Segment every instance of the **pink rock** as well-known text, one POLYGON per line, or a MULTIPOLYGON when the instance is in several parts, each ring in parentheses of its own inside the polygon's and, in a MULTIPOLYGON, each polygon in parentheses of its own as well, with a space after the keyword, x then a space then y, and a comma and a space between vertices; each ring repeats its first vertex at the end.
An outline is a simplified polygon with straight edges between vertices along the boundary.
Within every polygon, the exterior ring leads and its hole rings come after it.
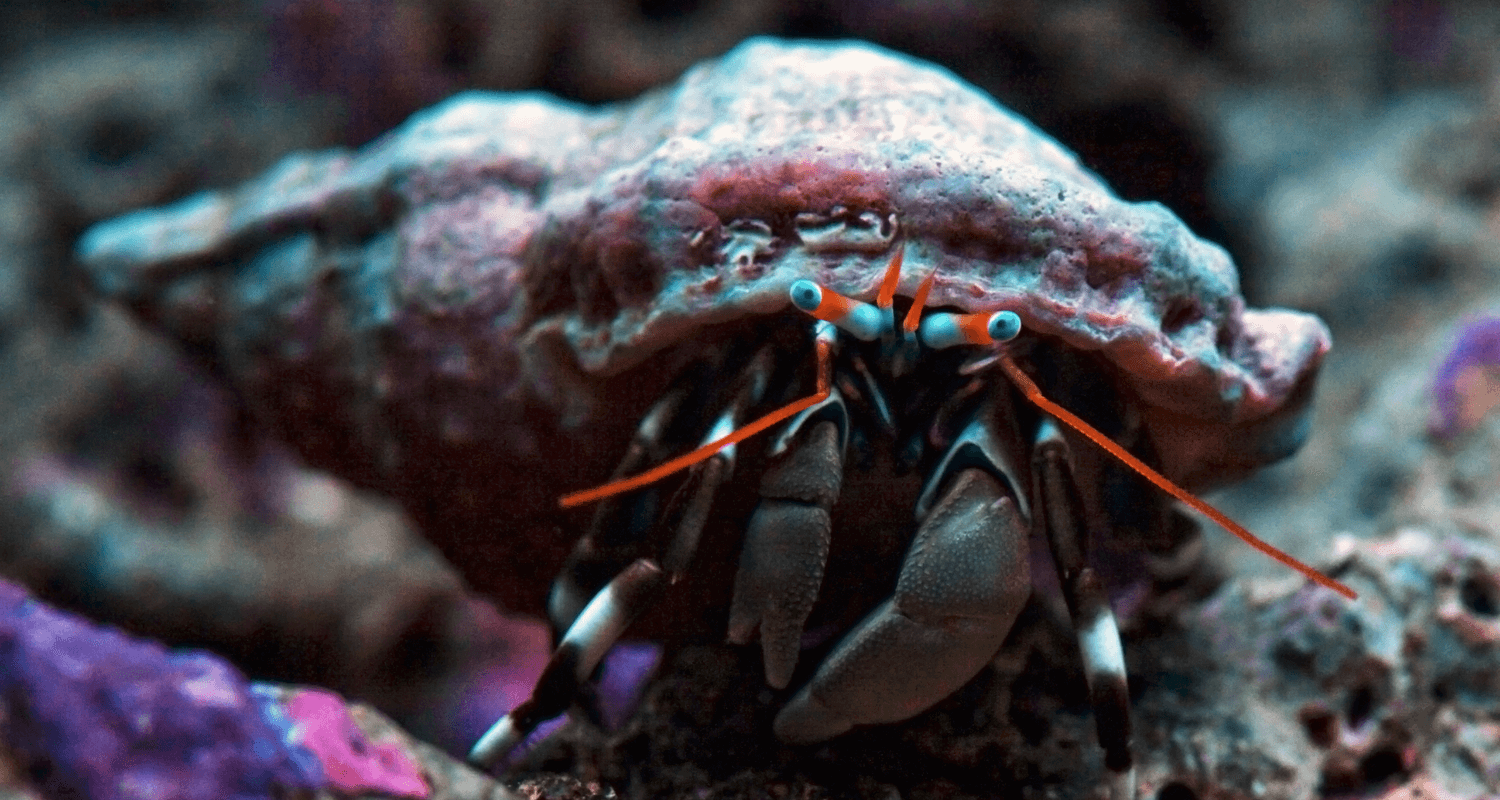
POLYGON ((286 705, 286 713, 295 725, 294 739, 317 756, 332 786, 347 793, 370 791, 417 798, 428 798, 429 789, 415 761, 396 744, 378 744, 370 742, 358 727, 337 695, 323 690, 306 689, 298 692, 286 705))

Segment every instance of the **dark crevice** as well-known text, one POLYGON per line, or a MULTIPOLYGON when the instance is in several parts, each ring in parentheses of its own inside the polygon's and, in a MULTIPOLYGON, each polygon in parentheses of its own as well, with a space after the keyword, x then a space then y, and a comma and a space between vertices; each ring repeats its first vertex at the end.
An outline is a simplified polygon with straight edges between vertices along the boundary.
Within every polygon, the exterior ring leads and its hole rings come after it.
POLYGON ((1164 785, 1158 792, 1156 796, 1156 800, 1198 800, 1198 796, 1196 792, 1185 784, 1180 782, 1171 782, 1164 785))
POLYGON ((680 22, 700 11, 708 4, 708 0, 638 0, 637 8, 640 15, 647 20, 658 23, 680 22))
POLYGON ((136 158, 149 148, 154 137, 151 124, 142 118, 124 115, 104 115, 88 131, 83 144, 88 161, 110 167, 120 166, 136 158))
POLYGON ((1367 684, 1362 684, 1356 688, 1350 697, 1346 710, 1346 714, 1349 728, 1356 729, 1363 725, 1370 717, 1376 707, 1376 694, 1372 687, 1367 684))
POLYGON ((1500 616, 1500 591, 1492 580, 1471 575, 1463 581, 1459 590, 1459 597, 1465 608, 1477 615, 1487 617, 1500 616))

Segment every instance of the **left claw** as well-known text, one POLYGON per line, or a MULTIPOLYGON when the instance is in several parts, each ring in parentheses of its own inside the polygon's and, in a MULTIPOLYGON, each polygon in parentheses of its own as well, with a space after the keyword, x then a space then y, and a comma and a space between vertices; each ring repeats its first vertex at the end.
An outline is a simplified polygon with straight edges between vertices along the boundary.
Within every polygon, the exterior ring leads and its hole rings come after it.
POLYGON ((893 597, 877 608, 841 641, 809 682, 778 715, 773 726, 778 737, 789 743, 811 743, 831 738, 859 724, 891 722, 909 718, 956 691, 988 663, 1003 642, 1030 593, 1028 554, 1029 525, 1019 512, 1012 494, 984 469, 964 469, 923 522, 909 550, 893 597))

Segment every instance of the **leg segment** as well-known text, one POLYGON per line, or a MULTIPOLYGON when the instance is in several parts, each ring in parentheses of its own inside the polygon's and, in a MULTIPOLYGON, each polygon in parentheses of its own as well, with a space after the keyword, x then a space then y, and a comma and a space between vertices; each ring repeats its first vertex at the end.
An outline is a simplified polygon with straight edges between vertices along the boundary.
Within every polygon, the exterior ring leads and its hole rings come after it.
POLYGON ((765 473, 760 487, 762 498, 749 523, 736 576, 728 630, 728 641, 746 644, 758 629, 760 633, 767 683, 775 688, 785 688, 797 661, 803 628, 818 595, 831 540, 831 510, 837 499, 842 477, 842 444, 848 421, 836 392, 823 407, 812 410, 835 414, 839 422, 822 413, 798 419, 783 457, 765 473))
POLYGON ((1110 798, 1125 799, 1134 797, 1134 771, 1130 746, 1131 730, 1125 663, 1117 625, 1103 585, 1093 568, 1087 565, 1088 534, 1083 519, 1083 505, 1070 467, 1067 443, 1051 420, 1045 420, 1039 430, 1032 460, 1038 521, 1045 530, 1064 594, 1078 638, 1096 722, 1098 739, 1105 752, 1105 764, 1111 775, 1110 798))
POLYGON ((582 684, 588 680, 600 661, 632 621, 653 603, 666 583, 665 572, 651 560, 641 558, 629 566, 606 585, 585 607, 567 631, 539 679, 531 697, 492 726, 471 750, 468 761, 481 769, 489 769, 518 745, 541 723, 567 711, 582 684))
MULTIPOLYGON (((547 612, 555 630, 567 628, 602 581, 636 558, 651 553, 649 535, 665 529, 673 531, 671 543, 661 560, 670 573, 679 576, 694 551, 715 492, 732 469, 735 448, 731 444, 695 467, 662 516, 655 520, 654 490, 604 499, 596 509, 588 532, 580 539, 553 585, 547 612)), ((678 384, 645 414, 612 479, 617 479, 639 472, 646 464, 660 460, 661 439, 688 400, 692 383, 703 380, 702 370, 693 370, 679 379, 678 384)), ((762 399, 772 368, 773 351, 766 347, 755 354, 738 377, 730 401, 703 441, 707 444, 733 431, 746 410, 762 399)), ((664 546, 660 537, 656 537, 655 546, 664 546)))
MULTIPOLYGON (((652 514, 654 505, 637 494, 604 499, 595 509, 588 531, 579 539, 562 570, 553 582, 547 609, 554 631, 566 630, 575 620, 604 578, 615 573, 635 557, 641 535, 651 524, 640 517, 652 514)), ((642 419, 611 479, 619 479, 639 471, 646 465, 659 459, 658 450, 663 433, 689 394, 687 385, 678 385, 654 405, 642 419)))
MULTIPOLYGON (((595 516, 594 525, 574 553, 568 568, 555 584, 548 611, 555 624, 566 621, 567 629, 530 698, 492 726, 472 749, 468 760, 482 768, 494 765, 541 723, 567 711, 601 660, 633 620, 652 605, 664 587, 678 578, 689 566, 718 488, 732 470, 736 447, 729 445, 694 466, 659 520, 646 526, 627 526, 626 533, 605 537, 618 503, 608 501, 595 516), (662 547, 666 570, 653 559, 637 558, 618 573, 584 605, 576 600, 584 594, 577 578, 578 565, 611 557, 652 544, 640 541, 639 527, 655 532, 670 527, 674 533, 662 547), (598 545, 606 537, 612 540, 609 549, 598 545)), ((737 419, 762 396, 770 369, 770 350, 762 350, 743 374, 731 403, 705 437, 705 443, 716 441, 735 429, 737 419)), ((655 446, 668 419, 682 403, 683 396, 675 392, 652 409, 641 424, 616 474, 631 473, 655 446)))
POLYGON ((894 596, 876 609, 845 637, 809 682, 776 717, 775 733, 790 743, 811 743, 831 738, 858 724, 891 722, 912 717, 953 692, 978 673, 997 651, 1031 592, 1027 554, 1028 526, 1009 491, 987 469, 962 469, 922 524, 908 552, 894 596))

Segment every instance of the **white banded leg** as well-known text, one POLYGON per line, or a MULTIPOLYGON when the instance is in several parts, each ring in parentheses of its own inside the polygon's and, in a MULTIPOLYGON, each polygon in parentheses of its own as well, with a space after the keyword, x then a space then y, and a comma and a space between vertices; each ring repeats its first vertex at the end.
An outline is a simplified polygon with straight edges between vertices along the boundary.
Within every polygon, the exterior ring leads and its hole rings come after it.
POLYGON ((1046 534, 1079 643, 1099 740, 1105 754, 1105 765, 1110 775, 1109 796, 1114 800, 1128 800, 1134 797, 1134 777, 1127 677, 1123 650, 1116 621, 1103 585, 1094 569, 1087 564, 1088 538, 1079 491, 1070 466, 1068 445, 1051 419, 1044 419, 1037 434, 1033 457, 1033 471, 1038 521, 1046 534))
MULTIPOLYGON (((556 631, 567 627, 582 609, 597 582, 654 545, 643 539, 665 528, 673 532, 660 561, 676 581, 691 558, 719 485, 727 479, 733 468, 735 447, 731 444, 692 468, 685 483, 674 495, 666 510, 652 523, 621 521, 622 508, 636 500, 630 495, 605 498, 597 507, 588 533, 576 545, 561 573, 554 581, 548 604, 548 616, 556 631)), ((660 439, 688 397, 687 387, 680 384, 648 411, 610 480, 618 480, 639 472, 660 458, 660 439)), ((701 442, 707 444, 733 432, 747 409, 762 400, 773 365, 773 351, 769 347, 759 350, 737 377, 738 385, 731 400, 701 442)), ((654 546, 663 546, 659 537, 654 546)))
MULTIPOLYGON (((729 444, 692 468, 683 486, 675 493, 657 526, 671 525, 675 532, 665 548, 666 571, 652 559, 638 558, 618 574, 574 616, 529 699, 493 725, 470 751, 469 762, 488 769, 523 741, 539 724, 568 711, 601 660, 634 620, 654 603, 664 585, 676 581, 689 565, 719 486, 732 470, 736 448, 729 444)), ((705 445, 732 433, 743 410, 761 398, 769 372, 770 350, 760 352, 742 378, 742 385, 730 407, 724 411, 704 438, 705 445)), ((636 444, 648 445, 661 429, 655 408, 639 429, 636 444)))
MULTIPOLYGON (((596 507, 587 533, 579 539, 564 566, 552 583, 547 606, 548 617, 555 631, 567 630, 592 596, 600 581, 639 554, 640 538, 651 525, 641 520, 635 525, 621 519, 627 506, 641 502, 639 497, 627 495, 605 498, 596 507)), ((663 433, 689 394, 687 385, 679 385, 654 404, 642 418, 624 455, 609 479, 618 480, 641 471, 660 457, 658 451, 663 433)))
POLYGON ((517 746, 541 723, 568 711, 581 686, 586 682, 605 655, 634 619, 652 603, 666 584, 664 571, 650 559, 639 559, 626 568, 593 597, 568 629, 544 670, 530 698, 493 725, 473 747, 468 757, 470 763, 482 769, 491 768, 517 746))

